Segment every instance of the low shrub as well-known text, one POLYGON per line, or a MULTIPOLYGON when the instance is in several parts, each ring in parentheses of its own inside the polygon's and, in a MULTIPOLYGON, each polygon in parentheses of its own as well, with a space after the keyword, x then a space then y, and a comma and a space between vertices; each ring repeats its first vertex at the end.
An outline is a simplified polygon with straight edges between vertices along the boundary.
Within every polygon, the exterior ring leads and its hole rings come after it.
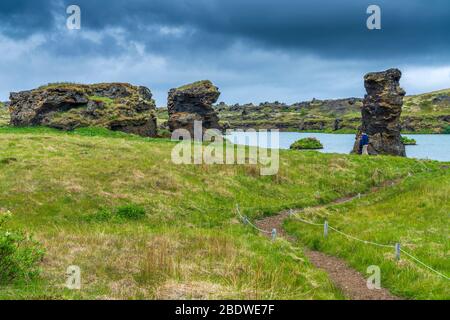
POLYGON ((116 209, 116 213, 118 217, 129 220, 138 220, 145 217, 146 213, 145 209, 139 206, 132 204, 128 205, 122 206, 116 209))
POLYGON ((114 218, 114 214, 108 209, 102 209, 97 212, 93 214, 89 214, 85 216, 84 215, 84 220, 86 220, 88 222, 104 222, 112 220, 114 218))
POLYGON ((309 137, 307 138, 301 139, 293 143, 290 147, 290 149, 296 150, 309 149, 323 149, 323 146, 321 142, 317 139, 313 137, 309 137))
POLYGON ((158 135, 158 137, 165 138, 171 138, 172 134, 170 130, 166 129, 159 128, 157 133, 158 135))
POLYGON ((133 204, 127 204, 129 205, 120 206, 112 209, 104 208, 93 214, 90 214, 84 217, 84 220, 91 222, 104 222, 108 221, 123 222, 129 220, 139 220, 145 217, 146 213, 146 210, 140 206, 133 204))
POLYGON ((417 143, 415 139, 409 138, 405 136, 403 136, 402 135, 401 140, 404 145, 416 145, 417 143))

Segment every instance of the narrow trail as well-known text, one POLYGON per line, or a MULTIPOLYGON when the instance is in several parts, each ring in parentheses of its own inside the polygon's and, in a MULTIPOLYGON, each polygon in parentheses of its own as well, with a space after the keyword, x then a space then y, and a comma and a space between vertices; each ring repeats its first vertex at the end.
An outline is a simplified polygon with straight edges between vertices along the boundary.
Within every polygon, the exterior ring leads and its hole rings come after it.
MULTIPOLYGON (((326 272, 331 280, 344 294, 348 298, 354 300, 400 300, 401 298, 393 295, 386 289, 382 288, 378 290, 372 290, 368 289, 366 280, 363 275, 349 266, 344 260, 316 251, 305 249, 305 254, 314 266, 326 272)), ((283 211, 276 215, 272 216, 256 221, 254 225, 263 230, 277 230, 277 235, 286 239, 291 242, 295 242, 296 238, 287 234, 283 228, 283 223, 285 219, 289 218, 292 213, 299 213, 306 209, 291 211, 283 211)), ((321 208, 347 202, 369 194, 374 193, 385 187, 395 185, 399 183, 401 179, 384 182, 382 185, 373 188, 367 193, 360 195, 343 197, 324 205, 315 206, 310 208, 321 208)), ((264 234, 269 237, 271 235, 264 234)))

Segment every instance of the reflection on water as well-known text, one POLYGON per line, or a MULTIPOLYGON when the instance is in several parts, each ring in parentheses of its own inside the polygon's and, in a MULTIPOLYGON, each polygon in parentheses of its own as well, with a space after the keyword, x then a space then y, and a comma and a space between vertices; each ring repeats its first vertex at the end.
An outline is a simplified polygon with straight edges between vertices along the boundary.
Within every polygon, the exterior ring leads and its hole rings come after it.
MULTIPOLYGON (((420 134, 416 135, 404 135, 417 140, 417 146, 406 146, 407 157, 423 159, 429 159, 441 161, 450 161, 450 135, 441 135, 420 134)), ((319 152, 332 153, 348 153, 352 150, 355 138, 355 134, 336 134, 314 133, 279 132, 279 149, 288 149, 292 143, 299 139, 307 137, 315 137, 321 141, 325 148, 319 152)), ((270 147, 270 140, 265 133, 240 132, 236 132, 226 137, 231 141, 235 143, 256 146, 267 147, 269 142, 270 147)))

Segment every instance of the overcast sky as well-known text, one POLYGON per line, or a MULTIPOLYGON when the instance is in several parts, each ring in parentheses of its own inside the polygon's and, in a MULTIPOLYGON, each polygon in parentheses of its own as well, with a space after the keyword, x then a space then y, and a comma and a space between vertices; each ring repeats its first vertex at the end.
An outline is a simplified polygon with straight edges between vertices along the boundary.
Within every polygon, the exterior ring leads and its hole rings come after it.
POLYGON ((367 72, 397 67, 403 71, 402 85, 408 94, 418 93, 450 87, 450 0, 384 0, 380 1, 349 0, 111 0, 0 0, 0 100, 7 100, 9 92, 29 89, 51 82, 64 81, 84 83, 107 82, 128 82, 149 87, 154 94, 158 106, 165 105, 169 89, 195 80, 210 79, 219 87, 222 94, 219 100, 229 103, 263 102, 276 100, 291 103, 314 98, 331 98, 363 96, 364 92, 362 76, 367 72), (66 26, 66 7, 76 3, 81 9, 81 30, 68 30, 66 26), (371 3, 381 6, 381 30, 367 30, 367 8, 371 3))

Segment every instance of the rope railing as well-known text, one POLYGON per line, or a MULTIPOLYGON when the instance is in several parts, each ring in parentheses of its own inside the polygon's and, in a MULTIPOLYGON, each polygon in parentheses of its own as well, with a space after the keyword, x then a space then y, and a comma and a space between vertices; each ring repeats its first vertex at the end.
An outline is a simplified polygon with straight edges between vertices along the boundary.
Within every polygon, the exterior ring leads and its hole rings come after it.
POLYGON ((255 229, 263 233, 272 234, 273 230, 271 231, 264 230, 258 227, 252 223, 250 221, 247 217, 242 215, 240 212, 239 206, 237 204, 236 206, 236 210, 237 212, 244 224, 247 224, 251 226, 255 229))
MULTIPOLYGON (((349 239, 360 242, 366 244, 375 246, 385 248, 395 249, 395 255, 397 260, 401 259, 400 258, 400 253, 404 253, 405 255, 429 270, 433 272, 446 280, 450 280, 448 276, 440 272, 429 266, 419 259, 401 248, 400 243, 396 243, 395 245, 389 244, 383 244, 371 241, 358 238, 352 235, 346 233, 334 227, 329 225, 328 220, 323 223, 318 223, 306 220, 301 218, 297 216, 302 210, 294 213, 291 209, 289 215, 294 217, 295 220, 314 226, 319 226, 324 228, 324 236, 327 237, 328 235, 328 230, 332 230, 337 233, 349 239)), ((236 205, 236 210, 238 214, 244 223, 249 225, 259 231, 263 233, 272 234, 272 239, 274 240, 276 236, 276 229, 269 231, 261 229, 249 221, 247 217, 242 215, 240 212, 239 205, 236 205)))
POLYGON ((351 235, 345 233, 331 226, 328 226, 329 228, 330 229, 348 238, 356 241, 361 242, 365 244, 369 244, 380 247, 393 248, 395 248, 395 245, 390 245, 382 244, 370 241, 357 238, 351 235))
POLYGON ((431 271, 439 275, 447 280, 450 280, 450 278, 444 274, 438 271, 427 265, 423 262, 409 253, 405 251, 402 249, 400 249, 402 253, 406 254, 406 255, 431 271))
MULTIPOLYGON (((398 260, 400 257, 400 252, 404 253, 407 256, 428 269, 433 272, 447 280, 450 280, 450 278, 444 274, 434 269, 423 262, 403 249, 402 250, 399 243, 393 245, 389 245, 361 239, 341 231, 329 225, 327 221, 322 224, 315 223, 296 217, 295 218, 296 220, 312 225, 319 226, 323 226, 340 234, 350 239, 366 244, 387 248, 394 248, 396 251, 396 256, 398 260)), ((327 231, 324 232, 327 234, 327 231)))

